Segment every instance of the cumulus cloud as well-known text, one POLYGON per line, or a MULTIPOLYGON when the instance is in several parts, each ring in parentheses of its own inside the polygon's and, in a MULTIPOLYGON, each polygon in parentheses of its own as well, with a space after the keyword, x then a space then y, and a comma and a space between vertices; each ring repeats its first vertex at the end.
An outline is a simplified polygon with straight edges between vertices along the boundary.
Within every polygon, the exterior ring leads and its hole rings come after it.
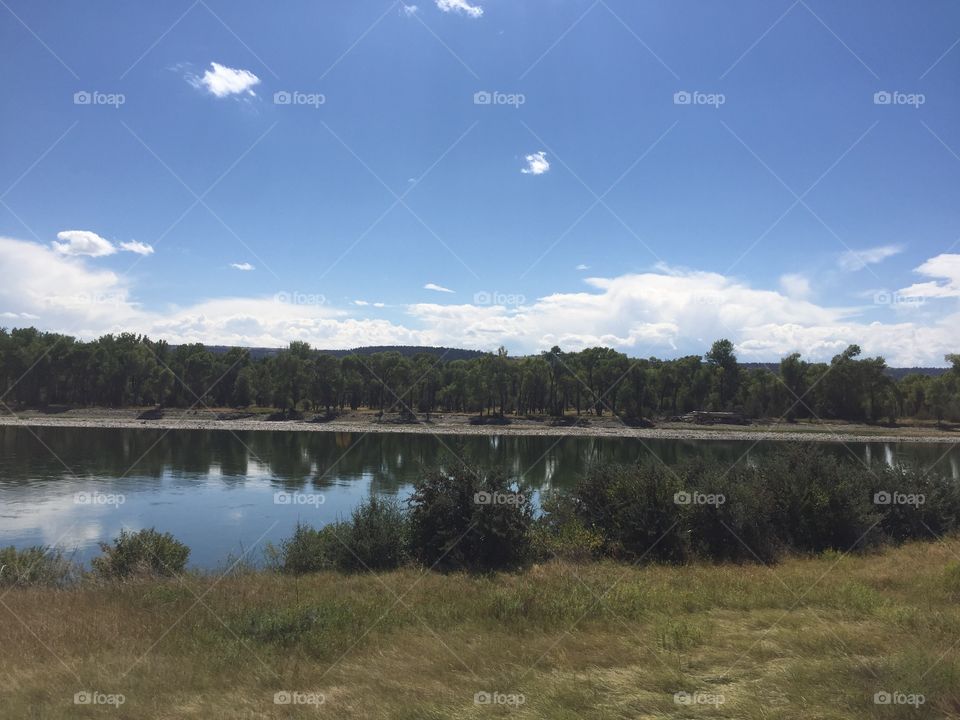
POLYGON ((899 253, 904 249, 900 246, 894 245, 884 245, 858 250, 849 250, 840 255, 838 262, 841 269, 848 271, 855 271, 860 270, 871 264, 877 264, 890 257, 899 253))
POLYGON ((539 151, 524 157, 528 165, 520 170, 524 174, 541 175, 549 171, 550 164, 546 157, 545 151, 539 151))
POLYGON ((231 263, 230 266, 231 268, 242 271, 251 271, 255 269, 253 265, 248 262, 244 262, 242 263, 231 263))
POLYGON ((899 291, 900 296, 930 298, 943 298, 960 297, 960 254, 941 254, 928 260, 914 270, 916 272, 927 277, 939 279, 912 285, 899 291))
POLYGON ((199 77, 190 73, 185 77, 190 84, 199 89, 204 89, 218 98, 226 97, 232 95, 245 94, 249 96, 254 96, 253 87, 260 83, 260 79, 253 73, 244 69, 231 68, 211 61, 211 68, 205 71, 203 75, 199 77))
POLYGON ((57 253, 68 256, 82 256, 99 257, 113 254, 117 251, 115 246, 108 240, 91 231, 79 230, 68 230, 57 233, 58 241, 54 241, 50 244, 57 253))
MULTIPOLYGON (((828 307, 772 289, 758 288, 740 280, 715 273, 662 267, 649 272, 607 277, 585 277, 579 291, 552 293, 515 306, 425 303, 406 306, 406 320, 398 322, 374 317, 356 317, 314 296, 281 294, 276 297, 235 297, 201 300, 188 305, 146 309, 135 302, 127 280, 92 266, 89 258, 65 255, 48 246, 0 237, 0 316, 6 325, 33 325, 86 338, 124 331, 139 332, 174 343, 232 344, 279 347, 297 339, 319 347, 346 348, 368 345, 446 345, 491 350, 503 344, 515 354, 534 352, 558 345, 568 350, 606 344, 634 356, 700 354, 718 337, 730 337, 743 360, 772 361, 796 350, 813 360, 828 360, 851 343, 859 344, 867 355, 882 354, 895 366, 943 365, 943 354, 956 351, 960 312, 941 303, 939 315, 927 310, 904 323, 891 309, 892 322, 864 321, 860 307, 828 307)), ((930 259, 917 269, 941 297, 960 297, 960 255, 943 254, 930 259)))
POLYGON ((466 0, 436 0, 436 4, 439 9, 444 12, 454 12, 461 13, 473 18, 479 18, 483 15, 484 11, 480 6, 472 5, 466 0))
POLYGON ((122 250, 142 255, 150 255, 154 253, 154 249, 151 245, 137 241, 132 241, 128 242, 121 242, 120 247, 122 250))
POLYGON ((424 289, 438 292, 447 293, 453 293, 454 291, 450 289, 434 283, 430 282, 423 286, 424 289))
POLYGON ((805 298, 810 294, 811 290, 809 279, 801 274, 793 273, 789 273, 780 276, 780 285, 782 290, 788 297, 801 298, 805 298))

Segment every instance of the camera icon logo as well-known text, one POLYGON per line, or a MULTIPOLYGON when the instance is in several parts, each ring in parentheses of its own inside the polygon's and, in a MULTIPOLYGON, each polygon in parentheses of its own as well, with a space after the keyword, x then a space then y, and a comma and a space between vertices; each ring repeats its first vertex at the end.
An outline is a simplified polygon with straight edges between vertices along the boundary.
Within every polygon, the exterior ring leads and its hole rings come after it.
POLYGON ((75 105, 87 105, 91 104, 92 100, 92 94, 87 91, 79 91, 74 93, 73 97, 73 101, 75 105))
POLYGON ((890 493, 886 491, 881 491, 874 494, 874 504, 879 505, 890 505, 892 501, 892 497, 890 493))
POLYGON ((690 92, 686 91, 679 91, 674 93, 673 98, 674 104, 679 105, 687 105, 691 104, 692 100, 692 96, 690 92))
POLYGON ((874 93, 873 100, 875 105, 891 105, 893 98, 891 93, 887 91, 879 91, 874 93))
POLYGON ((690 493, 686 491, 681 491, 674 494, 674 503, 678 505, 688 505, 692 502, 692 497, 690 493))
POLYGON ((488 91, 476 91, 473 96, 473 101, 475 105, 488 105, 492 104, 493 99, 492 94, 488 91))
POLYGON ((474 500, 475 504, 484 505, 489 505, 493 503, 493 494, 489 492, 485 491, 481 491, 474 494, 474 500))
POLYGON ((287 105, 291 104, 292 100, 292 96, 290 92, 283 90, 274 93, 273 98, 274 104, 281 105, 287 105))

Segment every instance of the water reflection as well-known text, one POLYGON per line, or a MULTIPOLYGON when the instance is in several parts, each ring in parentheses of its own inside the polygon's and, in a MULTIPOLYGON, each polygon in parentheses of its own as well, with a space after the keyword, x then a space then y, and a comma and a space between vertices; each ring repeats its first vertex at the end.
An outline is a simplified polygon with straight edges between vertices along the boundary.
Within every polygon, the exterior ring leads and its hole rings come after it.
MULTIPOLYGON (((536 490, 571 487, 588 464, 601 461, 632 462, 654 455, 669 465, 697 457, 726 465, 755 461, 778 445, 745 441, 713 441, 485 436, 435 438, 427 435, 326 433, 129 430, 58 428, 33 428, 0 427, 0 544, 59 544, 76 549, 83 559, 96 554, 96 543, 116 535, 122 527, 138 528, 152 526, 172 532, 193 547, 191 561, 198 566, 212 567, 259 541, 277 541, 288 536, 298 519, 319 525, 348 514, 363 495, 376 494, 405 499, 424 468, 443 463, 452 452, 487 466, 498 466, 536 490), (322 493, 324 503, 310 506, 274 504, 275 491, 322 493), (77 504, 75 497, 79 492, 113 493, 125 497, 121 505, 77 504)), ((914 463, 960 479, 960 450, 945 444, 825 443, 827 451, 869 462, 914 463)))

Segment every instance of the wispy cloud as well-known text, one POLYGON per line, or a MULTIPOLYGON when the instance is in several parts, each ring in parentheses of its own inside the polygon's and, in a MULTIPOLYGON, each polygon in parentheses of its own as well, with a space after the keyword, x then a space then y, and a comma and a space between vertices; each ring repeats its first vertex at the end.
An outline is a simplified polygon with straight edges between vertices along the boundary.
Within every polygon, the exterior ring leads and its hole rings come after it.
POLYGON ((154 249, 151 245, 137 241, 132 241, 128 242, 121 242, 120 247, 122 250, 141 255, 150 255, 154 253, 154 249))
POLYGON ((253 265, 248 262, 241 263, 231 263, 229 267, 242 271, 251 271, 255 269, 253 265))
POLYGON ((260 79, 253 73, 247 70, 231 68, 211 61, 211 69, 206 70, 201 78, 191 74, 186 75, 187 81, 196 88, 206 90, 216 97, 220 98, 238 94, 245 94, 249 96, 254 96, 253 87, 260 83, 260 79))
POLYGON ((545 151, 539 151, 526 156, 527 167, 520 169, 523 174, 541 175, 549 171, 550 164, 546 157, 545 151))
POLYGON ((810 294, 811 290, 809 279, 802 274, 794 273, 790 273, 780 276, 780 286, 787 297, 799 299, 804 299, 810 294))
POLYGON ((877 264, 890 257, 903 251, 903 247, 896 245, 884 245, 860 250, 850 250, 842 254, 839 258, 839 264, 841 268, 846 271, 855 271, 860 270, 871 264, 877 264))
POLYGON ((436 0, 436 4, 439 9, 444 12, 453 12, 462 13, 473 18, 480 18, 484 12, 483 8, 476 5, 472 5, 466 0, 436 0))
POLYGON ((417 13, 419 9, 417 5, 413 4, 410 5, 402 4, 401 9, 401 13, 408 17, 412 17, 417 13))
POLYGON ((589 269, 589 266, 581 263, 576 266, 575 269, 579 271, 585 271, 589 269))
POLYGON ((431 282, 424 285, 423 288, 428 290, 445 293, 452 293, 455 291, 442 286, 431 282))

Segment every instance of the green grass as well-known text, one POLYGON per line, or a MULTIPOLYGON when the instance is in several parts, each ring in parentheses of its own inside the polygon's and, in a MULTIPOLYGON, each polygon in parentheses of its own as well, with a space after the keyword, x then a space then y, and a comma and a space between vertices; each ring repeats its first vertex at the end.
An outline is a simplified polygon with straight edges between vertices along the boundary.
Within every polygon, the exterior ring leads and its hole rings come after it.
POLYGON ((806 718, 960 718, 960 561, 960 540, 944 543, 914 543, 873 555, 788 558, 771 569, 758 565, 633 566, 606 561, 581 564, 547 563, 522 572, 480 576, 426 573, 411 567, 375 575, 322 573, 297 577, 247 571, 224 579, 201 575, 117 584, 86 581, 71 589, 15 587, 0 596, 0 690, 3 718, 487 718, 806 718), (120 708, 73 704, 74 693, 84 690, 125 696, 120 708), (920 707, 874 704, 877 691, 924 694, 920 707), (280 691, 323 694, 323 705, 276 705, 273 696, 280 691), (499 699, 523 704, 474 704, 478 692, 500 693, 499 699), (723 704, 677 704, 675 692, 702 700, 723 699, 723 704))

